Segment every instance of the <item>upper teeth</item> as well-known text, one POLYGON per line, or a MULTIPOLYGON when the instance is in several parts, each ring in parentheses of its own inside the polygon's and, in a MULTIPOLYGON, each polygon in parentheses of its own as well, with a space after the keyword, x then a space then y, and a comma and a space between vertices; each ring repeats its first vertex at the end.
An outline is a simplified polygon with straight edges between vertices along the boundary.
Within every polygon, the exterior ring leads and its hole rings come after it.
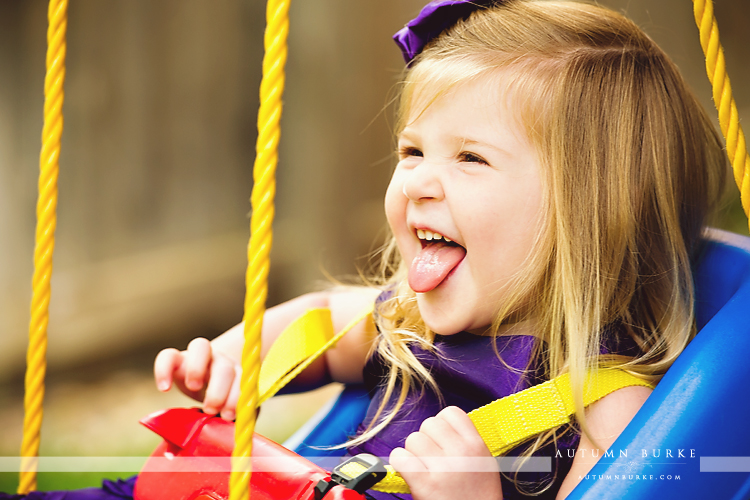
POLYGON ((438 233, 427 230, 417 229, 417 235, 419 239, 424 240, 428 240, 428 241, 444 239, 447 243, 452 241, 448 238, 438 233))

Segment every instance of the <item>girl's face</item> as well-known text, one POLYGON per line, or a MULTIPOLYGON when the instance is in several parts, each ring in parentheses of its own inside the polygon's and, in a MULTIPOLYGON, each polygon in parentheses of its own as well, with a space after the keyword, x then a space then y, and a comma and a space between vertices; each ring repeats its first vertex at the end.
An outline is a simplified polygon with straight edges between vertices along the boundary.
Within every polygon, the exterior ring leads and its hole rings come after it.
POLYGON ((404 261, 409 267, 409 284, 416 293, 419 310, 426 325, 437 334, 450 335, 462 331, 482 331, 488 327, 509 293, 508 286, 530 253, 541 227, 543 198, 542 174, 536 152, 507 104, 513 99, 512 91, 502 90, 502 72, 497 73, 463 84, 439 98, 422 112, 408 117, 407 125, 399 137, 399 160, 385 197, 386 215, 404 261))

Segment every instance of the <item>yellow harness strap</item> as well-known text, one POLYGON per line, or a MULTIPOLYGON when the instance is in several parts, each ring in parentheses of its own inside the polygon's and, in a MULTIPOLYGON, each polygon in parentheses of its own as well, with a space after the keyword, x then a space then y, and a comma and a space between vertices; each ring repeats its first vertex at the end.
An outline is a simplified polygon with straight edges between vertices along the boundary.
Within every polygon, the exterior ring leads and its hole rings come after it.
MULTIPOLYGON (((569 374, 563 374, 553 379, 500 399, 474 410, 468 414, 493 456, 502 455, 532 437, 570 422, 570 418, 575 412, 575 408, 569 374)), ((260 403, 272 396, 372 312, 372 307, 356 316, 340 333, 334 334, 330 311, 326 309, 311 309, 285 329, 272 346, 263 363, 260 375, 260 403)), ((653 388, 653 385, 620 369, 599 369, 595 376, 589 375, 586 380, 583 402, 584 407, 619 389, 630 386, 643 386, 653 388)), ((387 476, 371 489, 383 492, 409 494, 409 489, 401 476, 387 465, 387 476)))
POLYGON ((372 313, 372 306, 356 316, 353 320, 338 333, 334 335, 333 325, 330 310, 325 308, 311 309, 293 322, 284 330, 276 340, 265 357, 260 371, 259 386, 259 405, 274 395, 328 349, 332 347, 347 333, 356 325, 372 313))
MULTIPOLYGON (((553 379, 497 400, 467 413, 493 456, 502 455, 532 437, 570 422, 570 417, 575 413, 575 409, 569 374, 563 374, 553 379)), ((620 369, 601 369, 596 372, 596 376, 587 377, 584 396, 584 407, 619 389, 630 386, 643 386, 653 388, 653 385, 620 369)), ((388 475, 372 489, 388 493, 409 493, 409 488, 399 474, 386 464, 388 475)))

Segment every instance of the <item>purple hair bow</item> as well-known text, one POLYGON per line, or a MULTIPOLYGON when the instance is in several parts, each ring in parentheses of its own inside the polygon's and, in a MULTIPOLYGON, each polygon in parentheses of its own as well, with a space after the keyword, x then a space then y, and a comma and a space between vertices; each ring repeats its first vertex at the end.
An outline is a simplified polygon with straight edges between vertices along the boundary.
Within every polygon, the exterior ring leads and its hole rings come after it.
POLYGON ((427 4, 421 11, 419 15, 392 37, 401 50, 407 65, 422 51, 426 44, 460 19, 465 19, 475 10, 495 4, 498 0, 434 0, 427 4))

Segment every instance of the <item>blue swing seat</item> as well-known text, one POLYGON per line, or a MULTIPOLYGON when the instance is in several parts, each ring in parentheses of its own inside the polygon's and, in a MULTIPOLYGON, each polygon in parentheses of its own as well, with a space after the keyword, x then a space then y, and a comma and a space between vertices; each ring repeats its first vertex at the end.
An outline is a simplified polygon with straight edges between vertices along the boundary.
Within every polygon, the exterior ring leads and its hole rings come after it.
POLYGON ((750 377, 750 365, 747 358, 750 353, 750 238, 712 229, 707 247, 695 273, 696 289, 696 311, 699 333, 665 375, 650 397, 612 447, 613 451, 628 450, 628 457, 617 455, 615 460, 601 460, 568 498, 575 499, 707 498, 721 500, 750 500, 750 394, 745 384, 750 377), (622 479, 623 474, 640 475, 640 479, 622 479), (672 458, 666 457, 666 450, 672 450, 672 458), (677 450, 684 450, 681 459, 677 450))
MULTIPOLYGON (((611 448, 614 457, 603 457, 568 498, 589 500, 706 498, 724 500, 750 500, 750 392, 745 385, 750 375, 750 238, 711 229, 706 247, 695 274, 696 288, 696 311, 699 333, 670 369, 639 412, 611 448)), ((342 443, 352 435, 363 418, 369 400, 362 386, 346 387, 338 399, 330 404, 285 444, 304 456, 313 457, 342 455, 345 451, 320 449, 342 443)))

